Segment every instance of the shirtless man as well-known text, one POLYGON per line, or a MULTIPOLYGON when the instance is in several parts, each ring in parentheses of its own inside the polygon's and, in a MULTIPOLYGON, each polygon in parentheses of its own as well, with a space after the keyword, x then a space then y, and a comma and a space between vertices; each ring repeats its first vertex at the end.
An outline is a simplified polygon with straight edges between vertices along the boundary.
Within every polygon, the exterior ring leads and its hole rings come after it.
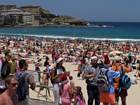
POLYGON ((17 80, 16 80, 15 76, 11 75, 7 77, 5 81, 7 89, 6 88, 5 92, 3 92, 0 96, 0 105, 16 105, 17 104, 16 91, 18 84, 17 80))

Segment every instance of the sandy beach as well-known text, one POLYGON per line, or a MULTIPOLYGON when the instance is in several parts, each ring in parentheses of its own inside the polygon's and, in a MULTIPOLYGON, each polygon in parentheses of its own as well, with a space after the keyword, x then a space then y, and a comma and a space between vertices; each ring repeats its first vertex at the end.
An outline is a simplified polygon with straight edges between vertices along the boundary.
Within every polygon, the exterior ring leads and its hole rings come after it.
MULTIPOLYGON (((65 66, 67 71, 70 71, 70 74, 73 76, 74 80, 76 86, 81 86, 82 88, 83 93, 86 101, 87 101, 87 96, 86 85, 85 80, 82 80, 81 76, 79 79, 77 76, 77 71, 74 71, 77 69, 77 65, 70 63, 64 63, 64 67, 65 66)), ((127 105, 139 105, 139 101, 140 93, 139 95, 140 89, 139 90, 140 85, 140 81, 138 79, 138 84, 134 85, 133 84, 129 90, 128 90, 127 105)), ((30 94, 31 98, 36 99, 45 100, 45 97, 43 97, 37 98, 37 96, 36 92, 35 92, 31 90, 30 94)), ((48 97, 48 104, 46 105, 53 105, 53 94, 51 90, 51 97, 48 97)), ((135 70, 131 73, 129 73, 129 75, 133 75, 136 71, 135 70)), ((45 95, 45 88, 44 91, 40 92, 45 95)), ((31 67, 30 65, 30 69, 34 69, 31 67)), ((43 70, 43 66, 41 69, 43 70)), ((38 90, 38 88, 35 89, 38 90)), ((121 105, 121 103, 118 104, 121 105)), ((51 84, 50 85, 51 87, 51 84)))
MULTIPOLYGON (((2 37, 0 41, 1 47, 1 57, 4 57, 4 53, 5 51, 9 51, 12 59, 12 57, 17 60, 22 59, 20 58, 26 59, 29 65, 28 71, 33 73, 34 75, 35 73, 35 67, 36 63, 40 63, 40 71, 44 71, 45 69, 44 63, 46 55, 50 58, 49 62, 53 67, 54 65, 53 64, 59 57, 63 57, 64 59, 64 66, 66 69, 66 71, 70 71, 70 75, 73 76, 73 80, 76 86, 81 86, 84 97, 87 103, 87 93, 85 80, 84 80, 80 77, 81 78, 77 77, 77 75, 78 71, 76 71, 78 67, 79 62, 81 62, 81 58, 84 57, 90 58, 95 55, 97 55, 100 61, 101 60, 106 59, 104 58, 104 54, 106 54, 110 57, 110 61, 112 61, 118 57, 122 59, 123 62, 128 55, 132 56, 131 64, 133 63, 137 65, 138 64, 137 60, 139 60, 140 56, 139 57, 140 46, 138 42, 121 42, 105 41, 83 40, 63 39, 57 39, 59 40, 53 39, 39 39, 39 41, 36 37, 30 38, 25 38, 17 39, 13 38, 13 39, 2 37)), ((138 84, 134 85, 133 84, 129 90, 128 89, 127 105, 139 105, 139 96, 140 98, 139 91, 139 81, 138 79, 138 84)), ((36 87, 35 91, 30 90, 30 97, 34 99, 44 100, 45 101, 46 100, 45 93, 46 93, 45 89, 41 92, 41 96, 37 98, 37 92, 39 91, 39 87, 36 87)), ((51 96, 47 96, 47 102, 48 102, 53 105, 54 97, 52 92, 52 88, 50 88, 51 92, 51 96)), ((129 73, 130 76, 135 74, 136 70, 133 70, 133 72, 129 73)), ((49 83, 49 86, 52 87, 51 83, 49 83)), ((39 85, 39 82, 36 82, 37 85, 39 85)), ((120 102, 119 105, 121 105, 120 102)))

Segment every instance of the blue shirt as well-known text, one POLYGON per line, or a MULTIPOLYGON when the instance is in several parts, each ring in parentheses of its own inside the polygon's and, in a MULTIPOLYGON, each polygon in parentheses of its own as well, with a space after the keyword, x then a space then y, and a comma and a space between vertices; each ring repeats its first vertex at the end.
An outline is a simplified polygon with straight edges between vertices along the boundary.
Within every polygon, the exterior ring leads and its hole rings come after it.
POLYGON ((121 76, 121 72, 119 71, 115 71, 111 69, 113 68, 108 68, 110 69, 102 69, 103 72, 106 72, 106 70, 109 70, 107 73, 108 78, 110 85, 108 92, 113 94, 114 92, 115 94, 114 82, 114 78, 119 78, 121 76))

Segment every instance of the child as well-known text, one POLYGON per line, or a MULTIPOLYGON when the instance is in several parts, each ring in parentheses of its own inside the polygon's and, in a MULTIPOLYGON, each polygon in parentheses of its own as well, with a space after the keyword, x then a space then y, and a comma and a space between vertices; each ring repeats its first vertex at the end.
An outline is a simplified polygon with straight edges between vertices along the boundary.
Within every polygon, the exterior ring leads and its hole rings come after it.
POLYGON ((81 88, 82 87, 78 86, 76 88, 75 98, 74 105, 86 105, 85 100, 83 96, 83 94, 81 90, 81 88))
POLYGON ((68 79, 69 73, 63 73, 63 75, 61 75, 61 82, 62 80, 61 84, 62 83, 60 87, 61 95, 61 97, 62 105, 71 105, 71 98, 72 100, 71 93, 72 92, 71 89, 69 81, 70 82, 68 79))
POLYGON ((76 89, 74 88, 76 88, 75 85, 74 80, 73 82, 73 77, 71 76, 69 76, 70 84, 70 89, 69 87, 70 92, 69 92, 71 99, 72 97, 72 101, 73 103, 74 94, 76 89))
MULTIPOLYGON (((48 86, 49 84, 50 72, 52 69, 53 68, 49 67, 45 69, 42 77, 42 81, 41 85, 45 85, 48 86)), ((38 98, 40 93, 44 88, 44 87, 40 87, 38 94, 38 98)), ((48 95, 51 96, 50 93, 50 89, 48 87, 47 91, 48 89, 48 95)))
POLYGON ((38 81, 40 82, 41 75, 40 72, 40 62, 38 60, 37 63, 35 65, 35 71, 37 72, 38 76, 38 81))

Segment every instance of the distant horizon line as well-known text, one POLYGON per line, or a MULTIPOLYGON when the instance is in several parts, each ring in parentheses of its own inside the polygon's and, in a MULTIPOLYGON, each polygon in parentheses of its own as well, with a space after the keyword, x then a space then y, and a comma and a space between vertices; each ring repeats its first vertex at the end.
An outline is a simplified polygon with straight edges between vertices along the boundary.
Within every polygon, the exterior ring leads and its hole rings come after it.
POLYGON ((95 22, 99 22, 103 23, 101 22, 112 23, 140 23, 140 21, 135 22, 137 21, 92 21, 88 20, 88 21, 93 23, 95 22))

